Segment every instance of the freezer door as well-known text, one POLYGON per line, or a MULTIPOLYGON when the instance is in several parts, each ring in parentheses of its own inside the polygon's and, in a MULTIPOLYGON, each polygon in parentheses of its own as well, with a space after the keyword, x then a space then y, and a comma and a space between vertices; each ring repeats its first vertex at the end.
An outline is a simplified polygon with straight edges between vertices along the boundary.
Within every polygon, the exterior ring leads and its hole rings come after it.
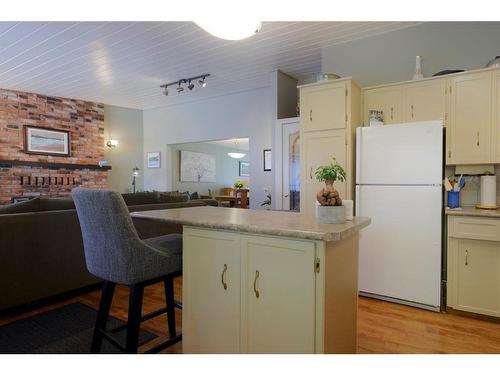
POLYGON ((359 291, 435 307, 440 307, 441 261, 441 204, 442 196, 441 187, 431 186, 356 186, 356 215, 370 217, 372 221, 370 226, 360 232, 359 253, 359 291))
POLYGON ((373 127, 357 128, 356 183, 361 184, 431 185, 441 184, 442 178, 443 152, 443 126, 442 121, 428 121, 423 122, 373 127))

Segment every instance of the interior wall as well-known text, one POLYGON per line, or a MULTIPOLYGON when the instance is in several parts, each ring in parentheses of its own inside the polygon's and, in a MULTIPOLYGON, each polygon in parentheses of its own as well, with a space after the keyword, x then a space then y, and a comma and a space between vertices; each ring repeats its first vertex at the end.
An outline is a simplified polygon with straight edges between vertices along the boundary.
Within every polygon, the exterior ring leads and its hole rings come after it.
POLYGON ((277 71, 277 118, 280 119, 295 117, 297 116, 297 107, 298 91, 297 87, 298 83, 298 80, 280 71, 277 71))
POLYGON ((415 67, 415 55, 421 55, 423 72, 425 77, 431 76, 435 73, 447 69, 461 69, 466 70, 482 68, 495 56, 500 54, 500 22, 427 22, 415 26, 343 44, 327 47, 322 50, 322 73, 334 73, 344 76, 351 76, 363 87, 374 85, 408 80, 412 79, 415 67))
POLYGON ((105 140, 109 140, 112 137, 118 140, 119 144, 116 148, 112 149, 105 147, 105 158, 113 168, 108 173, 109 179, 109 187, 114 190, 121 192, 132 192, 132 170, 135 166, 141 169, 139 176, 136 179, 136 190, 143 190, 143 121, 142 110, 128 108, 115 106, 104 105, 105 140))
POLYGON ((260 204, 266 199, 265 188, 272 189, 273 183, 273 176, 271 171, 263 172, 263 149, 271 149, 273 116, 272 111, 273 96, 271 87, 266 87, 194 102, 151 109, 143 110, 144 136, 144 152, 153 151, 161 151, 161 169, 144 169, 144 189, 149 190, 156 190, 163 191, 172 190, 172 179, 165 166, 171 166, 171 156, 167 154, 167 144, 173 144, 235 138, 250 138, 249 150, 251 203, 251 208, 260 208, 260 204))
POLYGON ((171 169, 172 173, 172 190, 195 192, 208 196, 208 189, 211 189, 214 194, 219 194, 222 187, 232 187, 236 180, 240 180, 247 186, 249 185, 250 177, 243 177, 239 176, 239 161, 249 161, 248 153, 244 158, 239 159, 235 159, 228 156, 228 152, 248 152, 248 151, 216 145, 208 143, 189 143, 183 144, 169 145, 172 163, 171 169), (197 152, 209 154, 215 156, 216 162, 216 182, 184 182, 180 181, 180 150, 197 152))

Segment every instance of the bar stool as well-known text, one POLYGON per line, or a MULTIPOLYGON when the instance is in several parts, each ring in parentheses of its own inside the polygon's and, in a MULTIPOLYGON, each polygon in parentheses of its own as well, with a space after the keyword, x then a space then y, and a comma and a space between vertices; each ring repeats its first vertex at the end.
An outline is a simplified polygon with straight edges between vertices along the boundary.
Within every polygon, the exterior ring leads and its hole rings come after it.
POLYGON ((77 211, 82 231, 86 263, 89 272, 104 280, 100 303, 91 345, 91 353, 99 353, 104 338, 125 353, 137 353, 141 322, 166 313, 170 338, 146 352, 150 353, 158 352, 180 341, 183 335, 176 335, 175 320, 175 308, 183 308, 174 299, 173 279, 182 274, 182 234, 173 234, 142 240, 138 236, 126 205, 121 195, 113 191, 76 188, 71 191, 77 211), (105 330, 116 283, 128 286, 130 290, 128 317, 127 323, 110 331, 105 330), (144 287, 159 282, 164 282, 166 298, 166 307, 143 316, 141 315, 144 287), (114 333, 123 329, 127 329, 125 347, 116 338, 114 333))

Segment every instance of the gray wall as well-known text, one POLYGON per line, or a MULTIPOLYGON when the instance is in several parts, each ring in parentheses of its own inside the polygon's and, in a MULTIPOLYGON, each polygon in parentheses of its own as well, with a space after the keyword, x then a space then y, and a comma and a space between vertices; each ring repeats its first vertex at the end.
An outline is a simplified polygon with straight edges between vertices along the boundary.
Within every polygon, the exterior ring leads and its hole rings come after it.
POLYGON ((263 172, 263 149, 271 149, 272 137, 272 129, 275 119, 272 114, 273 97, 271 87, 249 90, 244 92, 212 98, 206 100, 152 109, 143 111, 144 133, 144 152, 153 151, 162 151, 161 169, 144 169, 144 188, 148 190, 156 190, 163 191, 172 190, 172 182, 171 175, 165 166, 171 166, 170 155, 167 154, 167 145, 172 144, 236 138, 249 138, 250 142, 249 158, 250 168, 251 208, 260 208, 260 203, 266 199, 264 188, 273 188, 273 177, 272 172, 263 172))
MULTIPOLYGON (((111 136, 119 141, 118 146, 114 149, 110 149, 105 145, 105 158, 113 168, 108 173, 109 183, 109 187, 120 192, 127 192, 132 190, 132 169, 135 167, 143 168, 143 120, 142 110, 113 106, 105 105, 104 111, 105 135, 105 140, 109 140, 111 136)), ((141 175, 136 178, 136 190, 143 190, 143 179, 141 170, 141 175)))
POLYGON ((297 106, 298 92, 297 88, 298 80, 280 71, 277 71, 277 118, 280 119, 295 117, 297 116, 296 109, 297 106))
POLYGON ((188 143, 184 144, 169 145, 172 163, 171 169, 172 173, 172 190, 195 192, 205 195, 209 194, 207 189, 211 189, 214 194, 219 194, 222 187, 232 187, 236 180, 241 180, 247 187, 249 183, 249 177, 239 177, 239 161, 249 161, 248 154, 248 150, 235 149, 207 143, 188 143), (206 182, 180 182, 180 150, 204 153, 214 155, 216 159, 216 182, 212 183, 206 182), (247 153, 246 156, 240 159, 233 159, 226 154, 229 152, 240 152, 247 153))
POLYGON ((483 68, 487 62, 500 53, 500 22, 434 22, 421 24, 407 28, 339 45, 329 47, 322 49, 322 73, 336 73, 342 76, 352 76, 362 87, 400 81, 411 80, 414 72, 415 62, 415 55, 421 55, 424 77, 432 76, 436 72, 447 69, 472 69, 483 68))

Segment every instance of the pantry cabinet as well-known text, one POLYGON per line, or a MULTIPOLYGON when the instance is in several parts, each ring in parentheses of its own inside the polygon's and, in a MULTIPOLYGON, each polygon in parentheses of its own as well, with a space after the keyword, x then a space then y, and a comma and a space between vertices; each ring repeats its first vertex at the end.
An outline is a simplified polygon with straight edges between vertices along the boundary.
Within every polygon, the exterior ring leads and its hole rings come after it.
POLYGON ((364 90, 363 101, 363 122, 366 127, 369 123, 369 111, 374 110, 383 112, 383 120, 384 124, 391 124, 403 122, 402 107, 402 90, 401 86, 391 86, 387 87, 364 90))
POLYGON ((453 309, 493 316, 500 317, 500 219, 454 216, 448 216, 448 256, 447 305, 453 309))
POLYGON ((448 159, 450 164, 470 164, 487 163, 492 161, 491 152, 492 120, 492 75, 490 71, 480 73, 459 75, 449 79, 450 122, 449 141, 448 159))
POLYGON ((315 172, 318 167, 332 163, 332 159, 334 156, 346 171, 346 181, 334 183, 336 188, 343 199, 352 199, 354 192, 355 160, 355 128, 361 125, 360 113, 361 91, 358 85, 350 78, 345 78, 332 81, 328 81, 299 86, 301 107, 300 112, 301 164, 301 199, 300 208, 301 212, 313 213, 315 209, 316 193, 325 185, 316 181, 315 172))
MULTIPOLYGON (((347 164, 348 148, 346 145, 346 133, 344 129, 339 130, 332 130, 320 132, 308 133, 304 132, 301 141, 301 157, 302 165, 301 188, 301 212, 307 212, 314 213, 316 198, 316 193, 324 187, 324 182, 320 182, 316 180, 315 171, 320 166, 332 163, 332 157, 335 157, 339 164, 345 167, 347 164)), ((346 188, 354 183, 350 178, 343 182, 337 181, 334 185, 342 198, 351 199, 351 192, 346 188)))

